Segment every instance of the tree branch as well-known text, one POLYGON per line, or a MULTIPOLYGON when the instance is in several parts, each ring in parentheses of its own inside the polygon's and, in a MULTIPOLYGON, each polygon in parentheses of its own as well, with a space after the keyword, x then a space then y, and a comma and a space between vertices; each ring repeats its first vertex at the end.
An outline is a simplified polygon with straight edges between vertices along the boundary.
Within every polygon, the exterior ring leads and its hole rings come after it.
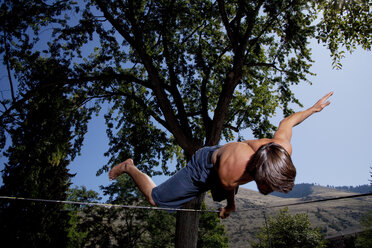
POLYGON ((235 38, 234 33, 230 26, 230 23, 227 16, 224 1, 222 0, 218 0, 219 11, 222 19, 223 24, 226 30, 228 36, 230 40, 233 45, 235 52, 238 45, 238 43, 235 38))
POLYGON ((4 59, 6 64, 8 77, 10 86, 12 101, 15 102, 15 96, 14 91, 13 84, 11 76, 10 66, 9 61, 9 48, 7 42, 6 35, 7 37, 6 31, 4 31, 4 37, 3 35, 4 40, 5 54, 4 59))
MULTIPOLYGON (((263 3, 263 1, 262 0, 258 2, 256 7, 253 13, 247 13, 248 22, 248 26, 243 36, 242 45, 241 43, 243 51, 246 49, 249 41, 249 37, 252 35, 252 31, 255 24, 255 18, 256 18, 263 3)), ((261 34, 262 36, 262 33, 261 34)))
POLYGON ((229 125, 225 124, 224 127, 232 130, 235 132, 239 132, 239 128, 237 127, 236 127, 229 125))
POLYGON ((263 67, 269 67, 273 68, 278 71, 287 73, 291 73, 291 71, 285 70, 279 68, 273 63, 250 63, 245 65, 248 67, 252 67, 256 66, 263 67))
POLYGON ((197 61, 198 65, 202 68, 204 74, 202 82, 200 92, 201 96, 201 115, 203 120, 204 126, 204 128, 206 132, 206 137, 208 141, 209 138, 211 129, 212 121, 208 114, 208 105, 207 88, 207 84, 209 80, 211 70, 211 66, 208 66, 205 61, 203 56, 202 49, 201 35, 199 35, 199 44, 198 49, 196 53, 197 61))
POLYGON ((137 103, 151 116, 160 124, 169 130, 169 128, 166 121, 160 118, 159 115, 156 114, 143 99, 143 98, 137 96, 133 94, 130 94, 126 92, 121 91, 113 92, 105 90, 104 91, 107 95, 108 96, 122 96, 127 97, 133 100, 137 103))
POLYGON ((130 82, 133 82, 143 86, 151 89, 151 84, 148 82, 140 79, 131 74, 127 74, 121 73, 119 74, 113 73, 109 74, 105 74, 90 76, 85 76, 78 78, 70 78, 66 80, 66 83, 70 84, 75 83, 84 83, 93 81, 97 81, 104 80, 102 81, 109 80, 122 80, 130 82))
POLYGON ((129 17, 134 35, 134 37, 131 36, 109 12, 106 5, 104 4, 102 0, 96 0, 97 4, 103 12, 105 16, 109 21, 137 52, 141 59, 142 63, 148 74, 151 85, 151 88, 156 96, 157 102, 164 116, 167 123, 166 127, 174 136, 179 144, 190 157, 201 145, 197 142, 195 143, 191 136, 187 134, 192 132, 189 130, 184 130, 177 119, 167 95, 164 90, 163 86, 165 85, 161 79, 158 71, 153 64, 152 59, 147 53, 142 39, 142 34, 137 26, 136 19, 131 12, 132 11, 129 7, 129 17))
POLYGON ((172 9, 168 10, 169 13, 163 13, 163 24, 161 28, 163 45, 164 50, 164 54, 170 77, 171 86, 170 87, 170 93, 172 94, 176 107, 178 111, 178 116, 180 120, 180 124, 183 130, 186 131, 188 136, 190 137, 192 136, 191 129, 189 125, 189 122, 187 118, 187 114, 185 110, 183 101, 179 91, 177 87, 178 83, 178 79, 176 73, 174 69, 175 65, 171 52, 169 50, 169 44, 166 27, 173 24, 170 22, 168 17, 172 15, 172 9))
POLYGON ((106 4, 101 0, 96 0, 96 2, 99 7, 103 13, 105 17, 122 36, 124 38, 132 45, 135 47, 136 47, 136 42, 133 37, 129 34, 121 24, 117 21, 115 19, 109 12, 106 4))

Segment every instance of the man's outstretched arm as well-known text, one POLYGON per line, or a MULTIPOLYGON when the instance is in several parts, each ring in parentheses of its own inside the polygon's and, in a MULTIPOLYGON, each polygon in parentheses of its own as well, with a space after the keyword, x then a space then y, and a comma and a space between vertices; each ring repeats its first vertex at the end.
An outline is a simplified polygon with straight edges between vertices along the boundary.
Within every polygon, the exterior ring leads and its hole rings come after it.
POLYGON ((275 140, 279 143, 287 150, 290 155, 292 150, 290 142, 292 135, 292 128, 297 125, 299 124, 314 113, 322 111, 324 108, 330 104, 330 101, 327 101, 329 97, 333 95, 333 92, 330 92, 323 97, 319 100, 311 107, 306 110, 297 112, 285 118, 281 121, 279 126, 278 129, 274 135, 274 140, 275 140))

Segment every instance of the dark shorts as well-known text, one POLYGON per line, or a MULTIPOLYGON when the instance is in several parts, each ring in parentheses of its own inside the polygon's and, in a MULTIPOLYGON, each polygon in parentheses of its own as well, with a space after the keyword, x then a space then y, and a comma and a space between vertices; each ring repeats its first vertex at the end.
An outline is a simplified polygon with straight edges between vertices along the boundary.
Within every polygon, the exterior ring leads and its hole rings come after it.
POLYGON ((158 207, 175 208, 180 208, 187 202, 207 191, 211 189, 213 200, 220 201, 226 199, 227 192, 222 186, 218 177, 217 173, 213 167, 211 159, 213 152, 219 148, 220 146, 203 147, 197 151, 187 165, 166 181, 153 189, 152 192, 152 198, 158 207))

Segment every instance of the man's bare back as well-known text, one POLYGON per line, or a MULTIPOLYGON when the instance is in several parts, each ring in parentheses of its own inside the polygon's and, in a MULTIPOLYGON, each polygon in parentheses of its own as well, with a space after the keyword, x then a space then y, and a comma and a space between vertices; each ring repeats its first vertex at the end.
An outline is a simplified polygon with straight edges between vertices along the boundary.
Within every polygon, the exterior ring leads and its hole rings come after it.
POLYGON ((245 173, 247 165, 251 157, 255 151, 247 143, 239 142, 234 142, 225 145, 215 151, 212 157, 212 161, 219 175, 219 177, 224 188, 232 190, 236 188, 239 185, 249 182, 254 179, 245 173))
POLYGON ((280 140, 272 139, 268 139, 264 139, 252 140, 248 140, 241 142, 235 142, 229 143, 223 146, 214 152, 212 158, 215 168, 218 172, 222 185, 227 189, 233 190, 238 186, 253 181, 253 177, 246 172, 246 169, 252 155, 263 145, 273 142, 283 145, 280 140))

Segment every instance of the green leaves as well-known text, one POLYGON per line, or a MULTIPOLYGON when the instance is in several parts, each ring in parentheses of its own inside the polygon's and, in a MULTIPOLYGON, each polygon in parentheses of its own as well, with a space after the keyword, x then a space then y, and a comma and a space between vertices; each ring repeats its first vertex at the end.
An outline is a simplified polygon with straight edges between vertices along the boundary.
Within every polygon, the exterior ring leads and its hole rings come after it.
MULTIPOLYGON (((81 137, 86 133, 86 124, 89 117, 89 113, 77 109, 73 98, 68 97, 68 88, 58 84, 53 83, 66 77, 62 74, 68 70, 51 59, 38 58, 31 62, 26 57, 27 62, 22 76, 28 81, 23 81, 19 88, 21 92, 28 92, 27 101, 20 100, 7 110, 7 118, 3 118, 1 124, 10 134, 11 142, 5 154, 9 159, 3 171, 3 180, 4 184, 0 189, 2 195, 27 197, 32 198, 60 200, 65 199, 70 177, 67 166, 80 150, 82 142, 81 137)), ((69 226, 67 212, 62 211, 63 205, 52 205, 37 203, 2 202, 0 214, 1 222, 0 229, 7 243, 11 243, 21 247, 25 244, 36 247, 50 246, 57 247, 64 247, 66 243, 67 230, 69 226)))
MULTIPOLYGON (((70 244, 83 244, 87 247, 94 247, 97 245, 104 247, 110 246, 115 247, 173 247, 173 237, 175 222, 175 215, 160 211, 142 210, 118 208, 84 207, 81 212, 73 214, 74 220, 73 231, 70 235, 74 238, 70 244)), ((103 187, 104 193, 109 198, 108 203, 128 205, 148 205, 140 192, 128 175, 124 175, 119 177, 114 183, 107 187, 103 187)), ((93 192, 87 191, 83 188, 73 190, 74 196, 85 201, 97 196, 93 192)))
POLYGON ((361 234, 359 234, 356 240, 356 247, 360 248, 372 246, 372 239, 371 241, 372 234, 372 211, 368 211, 363 217, 362 215, 361 224, 363 231, 361 234))
MULTIPOLYGON (((206 212, 201 214, 199 227, 198 242, 197 247, 202 248, 207 248, 211 247, 218 248, 228 248, 228 237, 226 233, 225 226, 221 224, 219 218, 216 213, 206 212)), ((202 209, 206 209, 206 206, 203 202, 202 209)))
MULTIPOLYGON (((232 141, 238 132, 246 128, 252 128, 256 137, 270 137, 275 129, 268 121, 268 117, 274 115, 281 107, 285 115, 291 114, 291 104, 300 104, 289 87, 307 80, 312 62, 307 41, 317 35, 318 39, 328 43, 334 58, 334 65, 339 67, 343 52, 338 50, 343 43, 348 51, 358 44, 362 44, 366 48, 370 48, 370 33, 367 28, 370 21, 364 1, 348 2, 337 10, 330 2, 286 1, 233 2, 217 1, 118 1, 101 0, 84 4, 71 2, 56 2, 50 5, 30 2, 24 9, 28 14, 21 17, 15 12, 22 4, 5 1, 2 14, 15 22, 5 22, 3 32, 7 44, 13 41, 8 58, 21 86, 20 92, 28 92, 33 89, 26 81, 34 72, 28 70, 29 64, 40 56, 42 49, 44 56, 50 57, 63 66, 64 79, 58 81, 68 89, 68 94, 78 96, 74 98, 79 107, 92 100, 99 99, 98 103, 113 102, 113 112, 118 111, 122 102, 132 101, 139 106, 126 111, 125 126, 143 125, 155 132, 163 133, 162 141, 156 142, 152 147, 160 152, 160 157, 171 158, 169 146, 177 144, 189 155, 204 144, 209 145, 217 144, 222 137, 232 141), (43 28, 51 30, 52 37, 48 45, 41 41, 43 28), (321 10, 323 17, 317 25, 313 24, 321 10), (29 27, 35 27, 35 33, 31 36, 26 32, 29 27), (165 149, 160 148, 163 141, 167 144, 165 149), (142 117, 134 116, 142 111, 142 117), (36 17, 30 14, 35 9, 36 17)), ((126 139, 122 145, 130 150, 138 141, 126 139)), ((129 128, 119 131, 120 125, 115 132, 128 132, 129 128)), ((152 145, 151 139, 143 142, 152 145)))
POLYGON ((358 1, 320 1, 318 7, 323 16, 323 17, 317 25, 317 39, 327 45, 331 53, 333 67, 340 70, 342 67, 341 60, 344 56, 345 51, 351 52, 356 49, 357 45, 367 50, 371 50, 372 38, 372 23, 370 2, 367 0, 362 0, 358 1))
POLYGON ((297 248, 316 248, 326 247, 324 238, 319 229, 310 227, 310 222, 306 214, 299 214, 291 215, 288 210, 288 208, 280 210, 276 217, 269 217, 267 222, 267 226, 262 227, 257 235, 259 242, 252 242, 252 247, 257 248, 271 247, 280 248, 290 247, 297 248))

